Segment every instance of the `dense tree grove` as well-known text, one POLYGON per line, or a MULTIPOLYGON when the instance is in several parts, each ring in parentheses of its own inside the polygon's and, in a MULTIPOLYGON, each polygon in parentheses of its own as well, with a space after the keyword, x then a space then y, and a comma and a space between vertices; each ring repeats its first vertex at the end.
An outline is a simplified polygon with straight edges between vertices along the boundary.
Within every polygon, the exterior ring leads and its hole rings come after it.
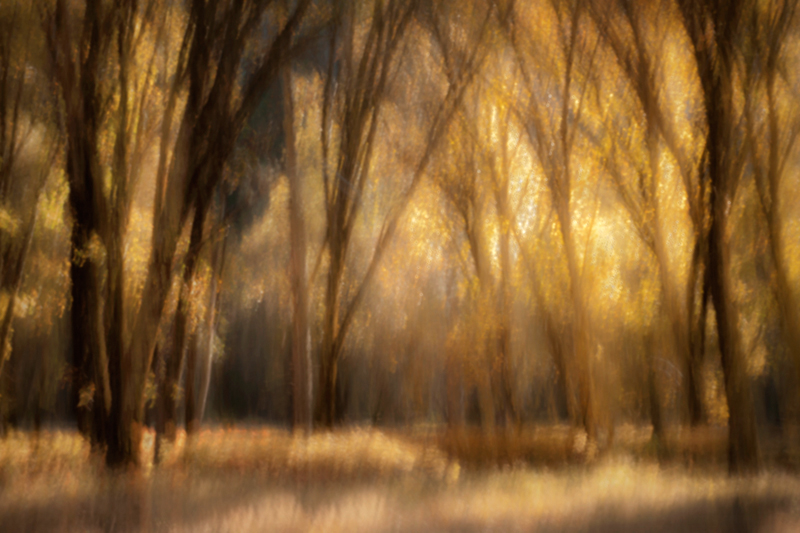
POLYGON ((191 435, 203 421, 261 420, 310 431, 346 423, 427 424, 454 429, 476 424, 485 435, 512 433, 527 425, 562 423, 587 436, 587 454, 610 445, 619 423, 652 426, 656 447, 669 427, 727 426, 730 472, 756 472, 764 460, 760 442, 766 433, 791 443, 800 425, 800 146, 800 17, 794 0, 441 0, 35 0, 0 3, 0 410, 4 429, 27 424, 74 423, 111 466, 137 464, 143 426, 154 425, 160 438, 173 438, 181 423, 191 435))

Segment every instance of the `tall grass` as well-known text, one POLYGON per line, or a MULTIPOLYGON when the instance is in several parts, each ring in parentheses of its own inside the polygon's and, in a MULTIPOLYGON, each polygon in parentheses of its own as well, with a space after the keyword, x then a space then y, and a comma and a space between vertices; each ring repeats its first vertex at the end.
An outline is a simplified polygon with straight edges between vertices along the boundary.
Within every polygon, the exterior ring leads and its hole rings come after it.
POLYGON ((158 467, 151 464, 154 434, 145 434, 142 456, 149 460, 135 471, 108 472, 79 435, 69 431, 16 432, 0 441, 0 531, 383 531, 537 530, 551 531, 800 531, 800 478, 774 469, 752 479, 728 478, 724 466, 725 432, 712 429, 667 434, 671 460, 660 462, 650 449, 651 439, 647 428, 619 427, 612 442, 590 462, 584 436, 566 427, 552 427, 485 435, 470 431, 388 431, 354 428, 305 436, 274 428, 205 429, 189 440, 182 432, 173 443, 164 443, 158 467))

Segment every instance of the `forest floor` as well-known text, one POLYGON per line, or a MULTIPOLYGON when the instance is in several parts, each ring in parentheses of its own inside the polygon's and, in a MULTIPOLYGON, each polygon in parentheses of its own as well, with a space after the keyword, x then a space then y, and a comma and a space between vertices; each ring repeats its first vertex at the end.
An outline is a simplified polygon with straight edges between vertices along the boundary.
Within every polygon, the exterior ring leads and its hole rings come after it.
POLYGON ((127 532, 364 531, 649 531, 746 531, 781 532, 800 531, 800 477, 788 462, 779 468, 770 461, 762 474, 747 478, 729 478, 724 467, 725 431, 721 428, 671 433, 659 462, 647 430, 630 427, 618 428, 609 450, 596 454, 585 442, 585 436, 563 427, 542 428, 488 439, 476 433, 441 434, 433 430, 398 431, 354 428, 302 437, 272 427, 205 429, 187 442, 185 433, 163 446, 158 467, 152 467, 153 434, 144 435, 142 468, 126 473, 107 472, 75 431, 16 432, 0 440, 0 531, 127 532))

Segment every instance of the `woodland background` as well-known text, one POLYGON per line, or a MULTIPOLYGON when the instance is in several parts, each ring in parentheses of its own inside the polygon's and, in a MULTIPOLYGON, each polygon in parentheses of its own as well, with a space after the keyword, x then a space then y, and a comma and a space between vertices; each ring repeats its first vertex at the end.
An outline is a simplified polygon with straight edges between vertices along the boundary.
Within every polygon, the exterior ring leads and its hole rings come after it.
POLYGON ((731 473, 755 473, 766 463, 796 466, 800 388, 800 82, 797 2, 789 0, 443 0, 185 0, 37 0, 0 4, 0 408, 5 435, 17 428, 75 426, 110 467, 145 464, 142 441, 154 436, 154 455, 184 427, 191 438, 202 424, 266 423, 309 432, 351 424, 445 434, 449 449, 498 461, 517 438, 540 427, 567 427, 557 448, 590 461, 622 437, 617 428, 644 428, 658 457, 667 456, 670 431, 718 431, 731 473))

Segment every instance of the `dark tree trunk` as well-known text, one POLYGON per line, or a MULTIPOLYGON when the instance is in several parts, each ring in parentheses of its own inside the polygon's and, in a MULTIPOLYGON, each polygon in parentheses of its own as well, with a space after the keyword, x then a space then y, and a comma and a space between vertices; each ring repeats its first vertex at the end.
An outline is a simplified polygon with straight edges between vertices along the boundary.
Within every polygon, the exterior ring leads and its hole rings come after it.
POLYGON ((185 422, 187 435, 194 434, 198 428, 195 385, 197 372, 198 346, 198 339, 196 334, 192 334, 188 342, 186 358, 187 368, 185 386, 185 422))
POLYGON ((324 427, 331 428, 338 420, 338 413, 336 407, 336 387, 338 366, 339 348, 337 344, 338 324, 339 285, 343 268, 341 250, 337 245, 339 241, 335 234, 330 237, 331 243, 331 264, 329 268, 323 331, 323 342, 321 348, 321 361, 318 388, 319 392, 315 414, 316 422, 324 427))
POLYGON ((730 265, 724 259, 725 253, 722 249, 722 225, 715 216, 710 235, 710 290, 716 312, 718 335, 729 415, 729 466, 731 473, 739 474, 757 472, 760 467, 759 450, 751 386, 741 347, 740 333, 737 326, 736 313, 730 293, 729 271, 730 265))
MULTIPOLYGON (((690 334, 692 338, 691 345, 692 351, 687 370, 688 402, 690 424, 695 427, 707 422, 707 413, 703 399, 704 395, 703 366, 705 355, 705 348, 710 279, 707 264, 707 238, 700 240, 704 250, 702 262, 693 265, 693 269, 700 272, 694 276, 695 284, 700 277, 699 309, 697 313, 692 312, 690 316, 691 326, 690 334)), ((695 286, 690 286, 690 298, 694 299, 695 286)))
POLYGON ((760 464, 754 409, 750 389, 750 382, 742 349, 731 276, 730 245, 726 236, 728 217, 738 185, 740 170, 734 163, 736 149, 734 139, 737 122, 734 100, 734 78, 737 40, 741 37, 742 18, 746 10, 743 2, 733 2, 725 9, 721 9, 712 2, 700 2, 693 0, 679 0, 678 4, 689 37, 692 41, 699 76, 703 92, 708 132, 706 146, 708 169, 709 205, 711 222, 708 237, 708 290, 716 311, 719 342, 729 411, 729 466, 731 473, 758 472, 760 464))

